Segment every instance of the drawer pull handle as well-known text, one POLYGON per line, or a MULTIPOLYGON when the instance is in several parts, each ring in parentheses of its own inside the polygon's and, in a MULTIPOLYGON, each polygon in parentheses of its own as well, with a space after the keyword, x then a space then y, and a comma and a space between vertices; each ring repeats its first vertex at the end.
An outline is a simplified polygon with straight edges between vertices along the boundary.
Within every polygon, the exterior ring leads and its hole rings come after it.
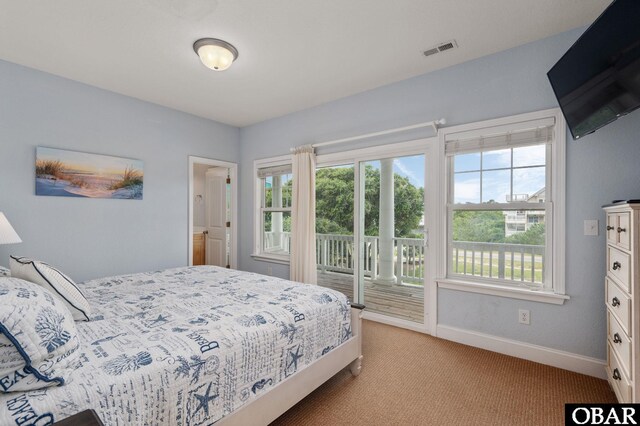
POLYGON ((621 339, 619 334, 617 333, 615 333, 613 337, 613 342, 616 343, 621 343, 622 341, 622 339, 621 339))
POLYGON ((620 305, 620 302, 618 298, 617 297, 613 297, 613 298, 611 303, 613 307, 616 307, 620 305))
POLYGON ((621 268, 621 266, 622 266, 620 262, 616 261, 615 261, 612 266, 613 271, 614 270, 617 270, 621 268))
POLYGON ((624 228, 618 227, 617 230, 618 233, 626 232, 626 228, 624 228))
POLYGON ((613 371, 613 372, 612 376, 614 380, 621 380, 621 376, 619 371, 616 367, 613 371))
POLYGON ((614 228, 616 227, 612 226, 607 225, 606 230, 608 231, 616 229, 614 228))

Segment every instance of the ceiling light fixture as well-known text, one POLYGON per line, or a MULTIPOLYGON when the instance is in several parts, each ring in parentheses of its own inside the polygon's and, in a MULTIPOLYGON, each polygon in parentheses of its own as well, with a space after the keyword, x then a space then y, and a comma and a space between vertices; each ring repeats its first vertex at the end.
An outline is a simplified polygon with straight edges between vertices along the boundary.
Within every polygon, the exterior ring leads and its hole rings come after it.
POLYGON ((238 51, 234 46, 227 42, 222 40, 211 38, 204 38, 198 40, 194 43, 193 48, 196 53, 200 58, 201 62, 207 67, 216 71, 223 71, 230 67, 233 62, 238 58, 238 51))

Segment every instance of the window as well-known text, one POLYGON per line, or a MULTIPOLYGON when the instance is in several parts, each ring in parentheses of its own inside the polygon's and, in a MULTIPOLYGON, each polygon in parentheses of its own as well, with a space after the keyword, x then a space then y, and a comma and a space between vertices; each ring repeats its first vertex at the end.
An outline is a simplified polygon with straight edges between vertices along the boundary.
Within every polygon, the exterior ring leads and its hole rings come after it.
POLYGON ((563 243, 559 237, 563 223, 564 165, 564 128, 560 113, 547 111, 453 128, 443 129, 444 135, 448 185, 447 196, 447 278, 474 284, 490 284, 564 294, 563 243))
POLYGON ((284 261, 289 260, 291 235, 291 204, 292 184, 291 163, 271 164, 261 164, 256 162, 256 201, 257 209, 255 246, 254 255, 284 261))

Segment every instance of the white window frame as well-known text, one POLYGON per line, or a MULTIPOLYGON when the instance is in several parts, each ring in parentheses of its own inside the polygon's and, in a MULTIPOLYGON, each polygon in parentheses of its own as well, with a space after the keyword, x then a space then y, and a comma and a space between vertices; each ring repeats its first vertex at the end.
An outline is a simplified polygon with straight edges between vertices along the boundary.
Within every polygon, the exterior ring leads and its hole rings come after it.
POLYGON ((254 216, 254 248, 252 258, 269 262, 288 265, 290 257, 289 255, 271 253, 263 251, 264 244, 263 219, 263 213, 269 211, 291 211, 291 208, 279 208, 275 209, 262 207, 262 203, 264 187, 262 178, 258 177, 258 170, 263 168, 287 165, 292 165, 292 160, 290 155, 286 155, 275 157, 255 160, 253 169, 254 185, 254 204, 253 208, 254 216))
MULTIPOLYGON (((443 288, 557 304, 563 304, 569 297, 565 291, 565 189, 566 149, 566 123, 559 108, 545 110, 462 125, 442 128, 439 132, 439 142, 444 173, 441 197, 442 212, 446 225, 441 237, 441 247, 437 281, 439 288, 443 288), (462 134, 466 137, 480 137, 492 134, 511 132, 523 128, 523 122, 554 119, 554 139, 548 146, 546 181, 547 195, 551 197, 545 201, 549 206, 546 211, 551 220, 545 220, 547 238, 545 258, 545 284, 542 290, 515 286, 504 281, 450 273, 451 222, 450 213, 454 206, 449 204, 452 183, 450 178, 452 171, 451 162, 445 154, 445 143, 447 136, 455 133, 462 134)), ((535 209, 537 203, 522 207, 535 209)))

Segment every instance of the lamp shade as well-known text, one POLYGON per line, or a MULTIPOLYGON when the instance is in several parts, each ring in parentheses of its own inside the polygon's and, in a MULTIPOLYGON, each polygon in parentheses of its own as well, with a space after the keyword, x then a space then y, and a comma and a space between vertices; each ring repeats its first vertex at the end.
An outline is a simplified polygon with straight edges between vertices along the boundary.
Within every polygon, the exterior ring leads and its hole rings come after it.
POLYGON ((5 215, 0 211, 0 244, 6 244, 21 243, 22 241, 7 219, 5 215))
POLYGON ((223 71, 230 67, 232 63, 238 58, 238 52, 236 48, 230 44, 222 40, 210 38, 205 38, 196 41, 193 46, 194 50, 198 55, 202 63, 207 67, 216 71, 223 71))

